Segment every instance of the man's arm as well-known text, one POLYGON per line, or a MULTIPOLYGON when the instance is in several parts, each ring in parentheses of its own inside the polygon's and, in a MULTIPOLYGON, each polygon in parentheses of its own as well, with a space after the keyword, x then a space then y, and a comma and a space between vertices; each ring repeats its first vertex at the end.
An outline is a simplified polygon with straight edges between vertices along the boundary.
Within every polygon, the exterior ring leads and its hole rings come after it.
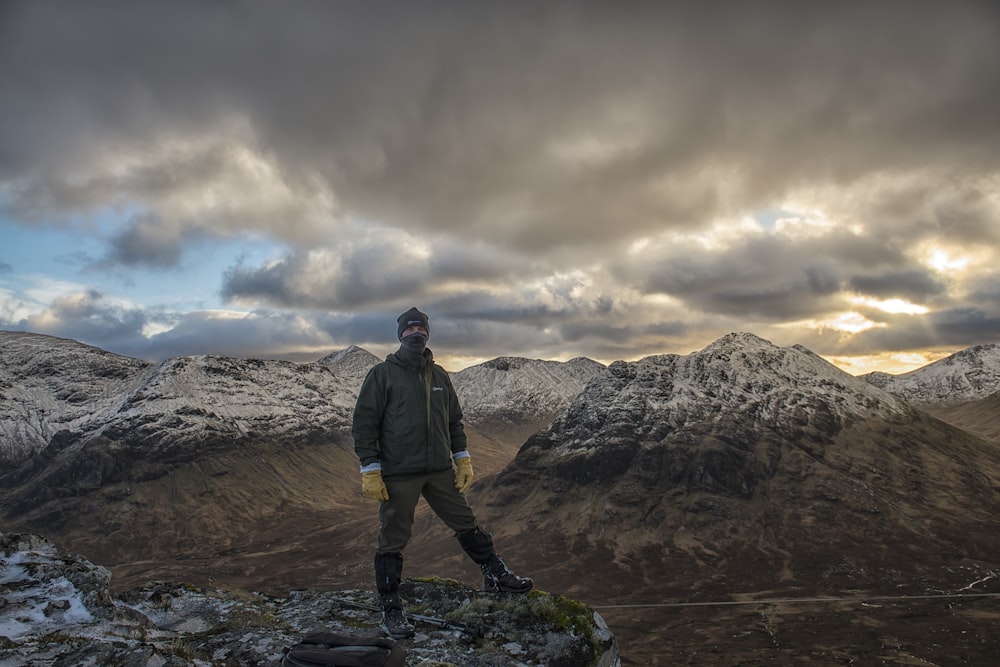
POLYGON ((467 451, 467 438, 464 429, 463 414, 457 394, 451 382, 450 377, 446 372, 445 379, 447 383, 449 399, 449 426, 451 445, 451 450, 453 455, 458 453, 467 451))
POLYGON ((446 375, 449 397, 449 427, 453 460, 455 464, 455 486, 460 493, 464 493, 470 488, 474 478, 473 469, 471 463, 471 458, 467 449, 467 437, 464 430, 463 415, 458 397, 451 382, 450 376, 446 375))
POLYGON ((363 468, 380 469, 380 465, 376 468, 371 467, 378 464, 380 451, 380 425, 385 406, 384 377, 377 370, 377 366, 369 370, 359 392, 354 411, 352 425, 352 435, 355 447, 355 451, 363 468))
POLYGON ((374 500, 385 501, 390 498, 381 475, 381 464, 379 460, 379 426, 384 409, 384 381, 380 381, 378 372, 372 367, 366 376, 358 395, 352 422, 352 434, 355 444, 355 450, 361 462, 362 492, 365 496, 374 500))

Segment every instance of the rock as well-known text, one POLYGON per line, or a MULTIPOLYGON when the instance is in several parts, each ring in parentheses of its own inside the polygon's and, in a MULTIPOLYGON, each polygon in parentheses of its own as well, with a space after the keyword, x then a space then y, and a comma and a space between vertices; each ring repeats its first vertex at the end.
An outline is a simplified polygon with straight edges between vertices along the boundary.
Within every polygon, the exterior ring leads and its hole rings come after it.
MULTIPOLYGON (((0 534, 0 582, 5 583, 0 602, 0 664, 93 664, 127 667, 166 667, 218 665, 274 666, 303 635, 322 630, 357 636, 377 635, 380 622, 373 591, 293 591, 286 597, 196 587, 182 583, 153 582, 115 598, 110 594, 107 570, 78 557, 65 555, 39 536, 0 534)), ((405 580, 401 588, 408 613, 417 614, 417 636, 400 642, 407 654, 407 665, 481 667, 528 665, 613 667, 620 664, 617 641, 597 613, 577 601, 536 591, 524 596, 486 594, 451 580, 405 580)))

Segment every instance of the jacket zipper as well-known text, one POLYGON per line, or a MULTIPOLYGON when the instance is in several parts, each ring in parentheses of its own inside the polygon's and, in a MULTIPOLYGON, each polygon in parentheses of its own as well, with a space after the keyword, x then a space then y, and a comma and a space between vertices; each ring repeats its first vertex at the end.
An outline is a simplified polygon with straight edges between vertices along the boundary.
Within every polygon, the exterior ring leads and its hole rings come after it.
POLYGON ((425 439, 426 443, 425 450, 425 469, 429 467, 430 463, 432 446, 431 439, 431 381, 432 369, 429 363, 425 370, 425 385, 426 407, 426 432, 425 439))

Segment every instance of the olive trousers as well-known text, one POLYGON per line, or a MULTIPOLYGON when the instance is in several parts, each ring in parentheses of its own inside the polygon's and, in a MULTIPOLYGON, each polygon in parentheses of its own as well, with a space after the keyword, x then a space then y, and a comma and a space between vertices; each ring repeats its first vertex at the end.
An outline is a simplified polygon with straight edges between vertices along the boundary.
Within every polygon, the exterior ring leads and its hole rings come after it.
POLYGON ((415 510, 419 499, 422 495, 433 511, 457 535, 477 530, 476 518, 464 495, 454 487, 454 471, 450 469, 439 472, 388 478, 384 479, 390 500, 380 502, 379 514, 380 526, 377 553, 402 553, 411 536, 415 510))

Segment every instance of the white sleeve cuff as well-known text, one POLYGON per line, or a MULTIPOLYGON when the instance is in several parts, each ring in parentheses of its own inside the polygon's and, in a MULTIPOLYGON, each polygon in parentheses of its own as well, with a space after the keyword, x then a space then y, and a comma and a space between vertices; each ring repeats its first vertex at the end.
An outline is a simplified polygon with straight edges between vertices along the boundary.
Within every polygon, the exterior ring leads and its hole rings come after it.
POLYGON ((360 471, 362 474, 364 473, 376 471, 381 471, 382 467, 380 462, 375 462, 364 466, 361 466, 360 471))
POLYGON ((457 461, 464 458, 470 458, 470 453, 466 450, 461 451, 457 452, 453 455, 453 461, 457 461))

